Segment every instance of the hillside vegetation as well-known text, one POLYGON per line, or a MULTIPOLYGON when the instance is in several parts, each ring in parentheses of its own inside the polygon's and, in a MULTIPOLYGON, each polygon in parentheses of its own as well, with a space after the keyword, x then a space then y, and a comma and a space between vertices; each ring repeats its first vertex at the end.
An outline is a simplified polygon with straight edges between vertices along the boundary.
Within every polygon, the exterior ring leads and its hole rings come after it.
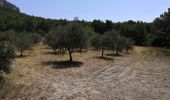
MULTIPOLYGON (((130 20, 126 22, 121 22, 115 23, 109 20, 103 21, 99 20, 95 20, 91 22, 83 20, 78 20, 78 18, 74 18, 84 27, 90 27, 86 28, 87 32, 91 29, 88 29, 91 28, 95 33, 99 34, 103 34, 107 31, 114 30, 118 31, 121 35, 126 37, 132 39, 136 45, 149 45, 154 46, 165 47, 169 48, 170 44, 169 45, 170 37, 170 20, 170 16, 169 18, 170 13, 170 9, 168 9, 168 11, 160 15, 160 17, 156 18, 155 19, 152 23, 148 23, 140 21, 135 22, 135 21, 130 20)), ((5 32, 3 31, 13 30, 17 32, 21 32, 26 31, 28 32, 40 34, 44 36, 48 33, 53 29, 61 25, 66 25, 70 22, 73 22, 65 19, 54 20, 52 19, 46 19, 39 17, 32 16, 22 13, 18 12, 2 7, 0 7, 0 31, 5 32)))

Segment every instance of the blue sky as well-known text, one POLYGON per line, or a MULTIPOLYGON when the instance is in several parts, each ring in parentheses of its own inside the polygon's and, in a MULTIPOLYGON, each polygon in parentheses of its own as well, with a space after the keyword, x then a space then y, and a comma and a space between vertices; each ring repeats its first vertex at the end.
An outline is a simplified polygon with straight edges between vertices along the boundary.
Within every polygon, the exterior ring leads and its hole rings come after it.
POLYGON ((132 20, 136 20, 134 21, 141 20, 146 22, 150 22, 154 20, 154 18, 159 17, 165 10, 166 12, 169 7, 170 9, 170 0, 7 0, 10 2, 14 4, 20 8, 21 12, 31 15, 45 17, 45 18, 62 19, 67 19, 71 20, 75 17, 79 17, 79 19, 90 20, 96 19, 107 20, 105 19, 111 20, 114 22, 132 20))

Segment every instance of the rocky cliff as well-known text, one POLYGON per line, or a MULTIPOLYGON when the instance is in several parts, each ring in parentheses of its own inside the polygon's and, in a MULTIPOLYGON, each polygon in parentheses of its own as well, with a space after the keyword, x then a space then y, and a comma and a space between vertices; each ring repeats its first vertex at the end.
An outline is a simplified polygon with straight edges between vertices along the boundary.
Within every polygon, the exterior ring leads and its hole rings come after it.
POLYGON ((9 2, 5 0, 0 0, 0 7, 6 8, 14 11, 20 12, 19 8, 9 2))

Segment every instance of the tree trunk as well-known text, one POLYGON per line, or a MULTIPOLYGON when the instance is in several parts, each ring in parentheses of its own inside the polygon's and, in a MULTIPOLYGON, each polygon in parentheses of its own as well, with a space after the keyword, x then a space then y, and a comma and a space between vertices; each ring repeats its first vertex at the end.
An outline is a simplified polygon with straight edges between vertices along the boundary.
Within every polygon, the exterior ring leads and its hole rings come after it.
POLYGON ((79 52, 82 52, 82 48, 81 49, 80 47, 79 52))
POLYGON ((53 49, 54 54, 56 55, 57 54, 56 49, 53 49))
POLYGON ((129 52, 129 51, 130 50, 126 49, 128 55, 129 52))
POLYGON ((119 55, 119 49, 117 45, 116 51, 116 55, 119 55))
POLYGON ((62 48, 60 48, 60 53, 62 53, 62 48))
POLYGON ((104 55, 104 48, 102 48, 102 58, 104 55))
POLYGON ((70 58, 70 62, 72 62, 72 53, 70 48, 68 48, 70 58))
POLYGON ((20 50, 20 55, 22 58, 23 54, 23 50, 20 50))

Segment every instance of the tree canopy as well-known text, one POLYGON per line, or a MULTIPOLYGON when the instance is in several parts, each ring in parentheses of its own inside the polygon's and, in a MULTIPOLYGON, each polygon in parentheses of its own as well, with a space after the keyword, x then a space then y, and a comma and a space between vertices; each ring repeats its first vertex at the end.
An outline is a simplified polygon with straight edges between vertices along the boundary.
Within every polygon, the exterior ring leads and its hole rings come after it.
POLYGON ((72 22, 67 25, 63 26, 59 26, 55 29, 50 32, 46 37, 46 42, 49 46, 53 48, 54 50, 63 48, 68 50, 70 58, 70 61, 72 61, 72 54, 74 51, 75 53, 77 49, 81 49, 86 48, 87 44, 87 36, 84 31, 83 27, 77 22, 72 22))
POLYGON ((15 56, 15 53, 13 48, 9 45, 5 44, 0 41, 0 74, 2 72, 9 73, 11 70, 11 63, 15 56))
POLYGON ((133 45, 133 41, 127 38, 120 35, 121 34, 114 30, 111 31, 108 31, 106 32, 102 35, 97 34, 97 35, 92 38, 91 42, 93 47, 99 50, 102 50, 102 58, 104 55, 104 50, 109 50, 116 51, 116 55, 119 55, 119 52, 122 52, 125 48, 127 51, 127 53, 129 49, 132 49, 133 45))
POLYGON ((170 9, 168 9, 168 12, 164 12, 164 13, 159 16, 161 17, 156 18, 153 23, 156 28, 157 29, 155 33, 157 34, 155 39, 153 43, 155 44, 153 45, 164 47, 170 48, 170 9))

